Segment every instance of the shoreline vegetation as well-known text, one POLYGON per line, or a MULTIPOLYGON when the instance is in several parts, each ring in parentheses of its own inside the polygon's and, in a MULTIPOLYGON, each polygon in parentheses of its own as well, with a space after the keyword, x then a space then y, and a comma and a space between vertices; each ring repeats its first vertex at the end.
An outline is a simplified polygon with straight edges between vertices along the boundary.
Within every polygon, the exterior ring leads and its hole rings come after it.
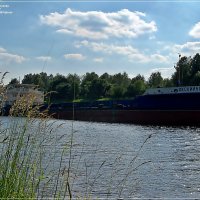
MULTIPOLYGON (((37 85, 41 90, 45 92, 46 96, 46 102, 49 103, 71 102, 76 98, 76 102, 85 101, 97 100, 120 99, 125 99, 134 98, 135 96, 143 94, 147 88, 164 87, 170 87, 179 85, 186 86, 200 85, 200 57, 199 52, 193 57, 180 56, 178 63, 174 67, 176 70, 170 78, 163 78, 160 72, 153 72, 147 80, 145 80, 144 76, 139 74, 131 79, 126 72, 112 75, 105 73, 100 76, 94 72, 88 73, 82 76, 75 74, 69 74, 66 76, 60 74, 52 75, 53 74, 48 75, 44 72, 37 74, 29 74, 25 75, 21 82, 23 84, 32 84, 37 85), (76 93, 74 97, 74 89, 76 93)), ((16 78, 13 78, 9 84, 13 84, 20 83, 16 78)))
MULTIPOLYGON (((125 191, 127 193, 126 185, 127 181, 136 170, 143 165, 150 163, 152 161, 146 160, 138 163, 137 160, 145 143, 151 138, 151 134, 144 140, 139 148, 132 157, 131 161, 126 163, 125 172, 122 177, 121 170, 117 171, 122 155, 116 155, 116 159, 110 164, 107 159, 98 162, 94 178, 89 177, 89 171, 93 170, 96 163, 89 166, 85 159, 88 155, 83 155, 83 151, 79 152, 78 162, 74 164, 74 151, 78 148, 74 136, 75 132, 73 119, 70 126, 65 128, 63 134, 59 134, 61 129, 65 126, 65 121, 59 122, 53 119, 48 114, 48 109, 41 113, 39 106, 33 106, 34 99, 34 95, 29 96, 20 96, 12 106, 8 117, 0 117, 0 199, 45 199, 49 198, 56 199, 83 199, 88 200, 93 199, 92 192, 94 185, 100 177, 104 173, 103 169, 107 167, 106 164, 111 168, 110 180, 108 180, 107 195, 107 199, 112 198, 113 182, 113 178, 119 175, 119 182, 117 182, 118 198, 122 198, 125 191), (74 187, 79 176, 80 170, 84 177, 80 184, 83 184, 84 191, 77 191, 74 187), (89 185, 89 179, 92 183, 89 185)), ((7 99, 4 95, 4 87, 1 87, 1 97, 7 99)), ((3 80, 6 74, 4 74, 2 79, 1 86, 3 86, 3 80)), ((95 157, 95 150, 92 155, 95 157)), ((134 191, 129 191, 131 195, 134 191)), ((137 184, 133 181, 133 185, 137 184)))

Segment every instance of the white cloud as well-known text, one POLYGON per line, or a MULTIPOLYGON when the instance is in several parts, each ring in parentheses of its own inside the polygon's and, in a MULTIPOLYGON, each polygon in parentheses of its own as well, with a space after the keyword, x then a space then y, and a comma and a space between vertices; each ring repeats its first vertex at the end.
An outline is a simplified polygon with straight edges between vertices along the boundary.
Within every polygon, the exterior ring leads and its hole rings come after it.
POLYGON ((149 37, 149 40, 155 40, 157 38, 153 35, 149 37))
POLYGON ((173 52, 182 54, 182 55, 186 56, 190 56, 192 55, 200 52, 200 42, 187 42, 187 43, 180 45, 177 44, 172 47, 173 52))
POLYGON ((6 49, 5 49, 1 47, 0 48, 0 53, 6 52, 6 49))
POLYGON ((60 29, 55 32, 61 33, 68 34, 73 34, 73 32, 66 29, 60 29))
POLYGON ((80 60, 84 60, 85 58, 86 57, 81 54, 66 54, 63 56, 67 59, 80 60))
POLYGON ((166 62, 164 63, 168 62, 168 57, 163 56, 159 54, 146 55, 130 45, 124 46, 117 46, 117 45, 101 43, 91 42, 84 40, 85 41, 78 42, 74 45, 78 48, 82 47, 86 47, 90 49, 95 52, 100 52, 104 53, 108 55, 108 54, 113 55, 111 54, 116 54, 128 57, 129 61, 138 62, 166 62))
POLYGON ((102 63, 103 62, 103 58, 94 58, 93 61, 98 63, 102 63))
POLYGON ((102 43, 91 42, 84 40, 85 41, 77 42, 75 46, 78 48, 82 47, 83 46, 93 50, 93 51, 98 52, 103 52, 109 54, 118 53, 116 54, 129 55, 138 53, 138 50, 129 45, 127 46, 118 46, 110 44, 111 45, 107 44, 100 42, 102 43))
POLYGON ((135 38, 141 35, 149 33, 156 32, 157 30, 156 23, 153 21, 148 22, 146 18, 146 14, 141 12, 133 11, 133 12, 126 9, 121 10, 117 12, 106 13, 101 11, 87 11, 89 12, 74 11, 69 8, 63 13, 54 12, 47 15, 41 15, 40 19, 42 23, 47 25, 56 27, 58 32, 67 34, 71 34, 82 37, 94 39, 106 39, 110 37, 116 37, 120 38, 122 37, 135 38))
POLYGON ((0 62, 7 62, 5 63, 10 62, 21 63, 26 60, 24 57, 16 54, 8 53, 7 50, 1 47, 0 48, 0 62))
POLYGON ((145 76, 147 79, 152 73, 156 72, 160 72, 163 78, 167 78, 171 77, 171 76, 175 71, 174 67, 165 68, 157 67, 159 68, 154 68, 149 71, 145 76))
POLYGON ((43 61, 50 61, 52 58, 49 56, 40 56, 35 58, 38 60, 43 61))
POLYGON ((195 38, 200 38, 200 22, 198 22, 198 24, 197 22, 191 30, 190 29, 189 35, 195 38))
POLYGON ((169 59, 168 56, 164 56, 159 54, 154 54, 150 56, 150 59, 155 60, 157 60, 159 62, 164 62, 164 63, 168 62, 169 59))

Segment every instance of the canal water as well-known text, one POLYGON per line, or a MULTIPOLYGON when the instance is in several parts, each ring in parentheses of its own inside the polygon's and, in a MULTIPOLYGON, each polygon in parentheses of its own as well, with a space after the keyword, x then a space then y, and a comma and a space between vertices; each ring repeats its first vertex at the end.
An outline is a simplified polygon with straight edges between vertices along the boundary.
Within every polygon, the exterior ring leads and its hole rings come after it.
MULTIPOLYGON (((108 199, 115 198, 113 199, 121 198, 125 199, 132 198, 179 198, 183 199, 190 198, 200 198, 200 128, 192 127, 177 127, 143 126, 128 124, 117 124, 99 123, 57 120, 51 120, 47 123, 52 125, 47 127, 50 131, 50 142, 45 145, 46 156, 44 164, 48 163, 48 170, 52 172, 60 169, 59 173, 62 174, 70 167, 70 177, 69 181, 73 197, 79 198, 88 197, 91 199, 98 198, 108 199), (63 158, 60 157, 63 152, 63 158)), ((37 121, 31 126, 30 131, 34 132, 38 122, 37 121)), ((1 118, 1 123, 10 123, 8 118, 1 118)), ((48 197, 53 197, 53 188, 48 191, 48 197)), ((51 184, 47 187, 51 188, 51 184)))

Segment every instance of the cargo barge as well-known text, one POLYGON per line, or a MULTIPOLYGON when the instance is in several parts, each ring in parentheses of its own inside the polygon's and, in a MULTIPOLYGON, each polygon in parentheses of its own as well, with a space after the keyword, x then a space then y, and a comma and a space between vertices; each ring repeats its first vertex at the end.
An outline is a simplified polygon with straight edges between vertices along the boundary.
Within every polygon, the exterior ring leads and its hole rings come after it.
POLYGON ((154 125, 181 125, 200 126, 200 86, 187 86, 185 87, 181 87, 159 88, 149 89, 142 95, 136 97, 136 98, 128 100, 123 100, 97 101, 91 102, 69 103, 52 104, 49 108, 49 113, 54 117, 58 119, 73 120, 117 123, 145 124, 154 125))
MULTIPOLYGON (((144 94, 136 97, 134 99, 122 100, 95 101, 74 103, 70 102, 66 103, 53 104, 49 105, 45 104, 41 105, 43 94, 41 91, 40 94, 36 88, 34 91, 37 95, 36 101, 33 103, 37 105, 40 104, 40 110, 41 112, 47 109, 50 115, 57 119, 89 121, 99 122, 118 123, 142 124, 157 125, 181 125, 200 126, 200 86, 178 86, 180 87, 158 88, 148 89, 144 94)), ((27 95, 31 92, 32 94, 33 86, 21 85, 15 85, 7 92, 9 97, 1 111, 2 115, 9 115, 9 111, 13 103, 17 100, 17 96, 27 95)))

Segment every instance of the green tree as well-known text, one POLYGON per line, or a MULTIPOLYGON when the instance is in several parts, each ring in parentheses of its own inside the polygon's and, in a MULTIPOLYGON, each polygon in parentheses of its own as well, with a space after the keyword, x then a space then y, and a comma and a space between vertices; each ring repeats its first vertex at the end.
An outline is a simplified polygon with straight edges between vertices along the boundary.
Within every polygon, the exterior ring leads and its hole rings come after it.
POLYGON ((41 72, 37 77, 38 84, 40 88, 41 89, 46 92, 48 91, 50 86, 50 82, 53 76, 51 75, 48 76, 47 73, 41 72))
POLYGON ((191 60, 191 75, 194 76, 195 76, 196 73, 200 72, 200 56, 198 52, 191 60))
POLYGON ((137 80, 135 81, 133 82, 135 83, 132 83, 128 86, 127 91, 127 97, 135 97, 136 95, 140 95, 144 93, 146 89, 146 85, 144 81, 145 80, 137 80))
POLYGON ((124 97, 127 90, 122 86, 120 85, 112 85, 111 87, 110 96, 113 98, 118 98, 116 99, 120 98, 123 98, 124 97))
POLYGON ((180 69, 180 84, 183 85, 189 85, 191 80, 191 60, 188 58, 184 56, 183 58, 182 56, 178 63, 178 65, 180 69))
POLYGON ((51 99, 54 101, 58 101, 62 100, 67 101, 71 100, 70 101, 74 99, 79 98, 80 84, 80 77, 76 74, 68 74, 66 78, 65 76, 58 74, 56 74, 55 78, 54 76, 50 83, 50 91, 56 91, 51 94, 51 99))
POLYGON ((125 87, 129 87, 128 86, 131 81, 130 78, 129 78, 127 73, 125 71, 122 75, 122 73, 118 73, 112 76, 111 79, 112 79, 111 83, 113 84, 120 85, 125 87))
POLYGON ((171 87, 175 86, 172 80, 173 79, 166 78, 164 79, 163 80, 163 87, 171 87))
POLYGON ((192 84, 189 85, 195 85, 199 86, 200 84, 200 71, 199 71, 196 73, 195 74, 192 78, 192 84))
POLYGON ((110 96, 114 98, 121 98, 125 97, 127 90, 128 87, 131 82, 131 80, 128 76, 128 74, 124 72, 122 75, 122 73, 118 73, 112 76, 111 77, 111 83, 110 92, 110 96))
POLYGON ((49 85, 53 77, 52 75, 48 76, 47 73, 42 72, 39 74, 31 74, 31 73, 24 76, 23 80, 22 81, 23 84, 31 84, 38 85, 40 89, 41 89, 46 92, 49 90, 50 85, 49 85))
POLYGON ((150 76, 148 80, 148 84, 149 86, 154 88, 155 87, 162 87, 163 85, 163 79, 160 72, 153 72, 150 76))
POLYGON ((16 78, 15 78, 11 79, 12 80, 8 83, 11 84, 20 84, 19 80, 16 78))
POLYGON ((101 75, 100 78, 101 79, 106 80, 109 84, 111 81, 112 76, 107 73, 105 73, 101 75))
POLYGON ((190 69, 191 71, 188 83, 186 84, 191 85, 200 85, 199 72, 200 74, 200 56, 198 52, 191 60, 190 58, 190 69))
POLYGON ((144 83, 145 81, 145 80, 144 76, 143 76, 139 74, 138 75, 131 79, 131 83, 134 83, 135 81, 142 80, 144 83))
POLYGON ((23 80, 22 81, 23 84, 32 84, 39 85, 39 82, 40 78, 39 74, 29 74, 25 75, 23 80))
POLYGON ((55 101, 64 100, 68 98, 70 87, 65 76, 58 74, 55 75, 57 76, 54 76, 50 83, 49 92, 51 92, 51 93, 50 97, 51 101, 55 101))
POLYGON ((90 73, 87 73, 83 76, 80 87, 80 94, 82 98, 91 98, 89 97, 93 98, 91 96, 94 96, 92 95, 91 95, 91 91, 90 91, 93 86, 92 87, 92 82, 100 77, 94 72, 90 73))
POLYGON ((66 78, 66 82, 68 83, 69 87, 69 92, 68 99, 73 100, 75 97, 75 99, 79 98, 80 94, 80 77, 76 74, 68 74, 68 76, 66 78))
POLYGON ((89 90, 90 90, 90 96, 93 98, 101 98, 106 97, 108 92, 110 88, 110 84, 105 80, 100 78, 98 79, 94 79, 91 83, 89 90))

